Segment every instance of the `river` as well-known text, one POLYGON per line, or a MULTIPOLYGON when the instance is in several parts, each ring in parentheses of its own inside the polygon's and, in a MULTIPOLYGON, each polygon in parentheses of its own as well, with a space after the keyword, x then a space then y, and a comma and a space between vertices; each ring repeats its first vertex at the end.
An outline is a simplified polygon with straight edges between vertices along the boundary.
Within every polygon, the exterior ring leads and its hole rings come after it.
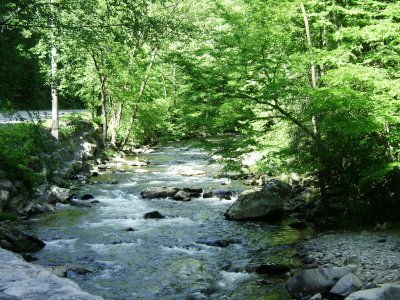
MULTIPOLYGON (((264 277, 247 271, 249 266, 270 262, 297 263, 292 261, 293 248, 289 245, 298 238, 298 233, 283 224, 269 224, 254 222, 237 222, 224 220, 223 213, 238 197, 228 200, 195 198, 189 202, 180 202, 167 199, 141 199, 140 191, 150 186, 222 188, 240 191, 248 187, 237 181, 226 187, 221 185, 225 180, 212 178, 221 170, 221 164, 208 162, 206 151, 181 145, 167 147, 161 147, 151 153, 138 155, 140 159, 150 160, 151 164, 144 167, 114 166, 110 172, 93 178, 97 182, 81 187, 79 194, 92 193, 99 202, 86 209, 63 204, 56 212, 41 217, 30 223, 30 230, 47 243, 46 247, 36 254, 38 264, 48 266, 69 263, 89 268, 95 272, 84 275, 70 274, 70 278, 79 284, 84 290, 107 299, 283 299, 282 278, 264 277), (236 241, 225 248, 204 245, 206 241, 229 239, 236 241), (203 170, 206 175, 189 177, 180 174, 187 169, 203 170), (166 219, 144 219, 143 215, 151 211, 159 211, 166 219), (118 184, 108 183, 117 179, 118 184), (125 231, 130 227, 135 231, 125 231)), ((137 156, 126 159, 137 160, 137 156)))

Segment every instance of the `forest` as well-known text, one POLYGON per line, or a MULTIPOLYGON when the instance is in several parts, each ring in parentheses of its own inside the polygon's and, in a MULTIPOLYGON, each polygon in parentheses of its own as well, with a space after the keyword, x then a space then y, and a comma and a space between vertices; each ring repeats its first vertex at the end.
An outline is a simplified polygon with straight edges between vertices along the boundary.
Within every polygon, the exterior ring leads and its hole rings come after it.
POLYGON ((0 298, 27 300, 57 299, 110 300, 140 299, 325 300, 400 300, 400 0, 0 0, 0 298))
POLYGON ((237 136, 241 137, 227 140, 221 152, 230 157, 255 150, 264 154, 257 171, 273 175, 292 172, 310 175, 318 182, 322 204, 326 210, 339 203, 348 207, 356 217, 392 219, 398 217, 400 193, 398 182, 400 178, 399 150, 400 36, 400 2, 395 0, 314 0, 302 1, 242 0, 138 0, 54 0, 50 1, 2 0, 0 4, 0 106, 3 111, 26 109, 49 109, 51 105, 50 86, 58 96, 60 108, 87 108, 95 122, 103 128, 102 144, 120 150, 129 143, 148 144, 216 135, 237 136))

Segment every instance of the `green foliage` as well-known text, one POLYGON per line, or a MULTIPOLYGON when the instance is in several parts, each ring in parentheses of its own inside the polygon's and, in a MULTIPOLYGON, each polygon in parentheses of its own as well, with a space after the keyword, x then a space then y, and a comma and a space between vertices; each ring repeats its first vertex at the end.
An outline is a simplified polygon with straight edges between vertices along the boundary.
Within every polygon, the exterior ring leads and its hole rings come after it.
MULTIPOLYGON (((76 1, 58 0, 53 9, 56 20, 56 43, 59 67, 57 81, 60 94, 76 106, 82 100, 99 126, 106 121, 109 127, 106 133, 114 146, 123 147, 126 142, 151 143, 235 133, 235 137, 221 143, 218 150, 228 161, 227 169, 239 169, 238 156, 257 149, 265 157, 253 171, 277 175, 294 171, 313 176, 319 174, 321 186, 326 186, 328 193, 338 188, 344 191, 337 200, 347 207, 350 215, 361 206, 365 215, 384 203, 392 208, 399 205, 399 192, 393 183, 397 177, 400 155, 399 106, 400 92, 399 1, 356 1, 310 0, 306 1, 238 0, 130 1, 80 0, 76 1), (305 5, 310 27, 310 44, 307 37, 300 3, 305 5), (311 65, 316 71, 316 86, 311 85, 311 65), (373 197, 374 192, 382 198, 373 197), (100 113, 101 104, 105 110, 100 113)), ((20 99, 28 77, 34 79, 26 85, 26 95, 34 95, 45 79, 50 83, 49 60, 49 27, 40 25, 47 22, 51 7, 21 0, 4 2, 0 6, 4 21, 37 26, 17 27, 0 34, 0 53, 9 75, 0 74, 0 107, 15 106, 14 99, 20 99)), ((64 128, 64 135, 70 135, 74 128, 64 128)))
POLYGON ((40 124, 35 124, 19 123, 21 124, 0 125, 0 143, 2 146, 0 149, 0 169, 7 172, 7 177, 13 180, 20 180, 28 191, 36 184, 39 178, 36 173, 41 171, 45 163, 48 159, 47 155, 54 150, 55 145, 50 142, 51 138, 45 128, 40 124))

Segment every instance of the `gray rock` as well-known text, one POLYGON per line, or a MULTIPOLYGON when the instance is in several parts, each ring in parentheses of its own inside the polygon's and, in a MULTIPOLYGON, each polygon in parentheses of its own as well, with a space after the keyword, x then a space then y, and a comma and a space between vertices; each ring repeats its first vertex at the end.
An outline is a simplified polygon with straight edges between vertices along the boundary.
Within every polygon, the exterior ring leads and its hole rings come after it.
POLYGON ((10 199, 10 192, 5 190, 0 190, 0 213, 3 209, 3 207, 7 206, 8 202, 10 199))
POLYGON ((71 299, 78 300, 99 300, 103 298, 91 295, 81 290, 77 284, 68 279, 58 277, 43 267, 30 264, 26 262, 18 256, 5 250, 0 249, 0 299, 27 300, 40 300, 44 299, 55 300, 67 300, 71 299))
POLYGON ((213 191, 212 189, 208 189, 204 191, 203 194, 203 198, 212 198, 213 196, 213 191))
POLYGON ((10 192, 6 190, 0 190, 0 202, 7 202, 10 198, 10 192))
POLYGON ((282 215, 284 203, 288 201, 291 193, 290 186, 277 180, 270 180, 268 184, 264 188, 260 189, 249 190, 242 192, 237 200, 224 214, 227 219, 234 220, 265 219, 273 219, 282 215))
POLYGON ((322 300, 322 295, 319 293, 316 294, 307 300, 322 300))
POLYGON ((54 266, 48 267, 49 270, 56 275, 63 278, 67 278, 71 276, 72 274, 83 275, 90 273, 94 272, 93 271, 82 267, 71 264, 65 264, 67 265, 58 266, 54 266))
POLYGON ((149 188, 144 190, 140 193, 143 199, 163 198, 174 197, 180 190, 181 189, 175 188, 161 187, 157 187, 155 188, 149 188))
POLYGON ((233 191, 226 189, 205 189, 203 193, 203 198, 210 198, 214 197, 222 199, 226 199, 229 200, 233 194, 233 191))
POLYGON ((85 194, 83 195, 82 195, 80 199, 83 200, 88 200, 96 198, 92 195, 90 194, 85 194))
POLYGON ((22 232, 16 228, 11 227, 6 225, 0 226, 0 241, 4 241, 3 246, 9 250, 18 253, 34 252, 40 250, 46 245, 43 241, 36 237, 22 232))
POLYGON ((400 285, 385 285, 385 286, 378 288, 371 289, 354 292, 344 299, 346 300, 396 300, 400 299, 400 285))
POLYGON ((106 170, 110 168, 106 165, 104 164, 100 164, 97 166, 99 170, 106 170))
POLYGON ((318 293, 325 295, 336 283, 339 279, 355 270, 355 266, 345 266, 347 267, 333 268, 325 268, 305 270, 301 271, 287 281, 286 286, 287 289, 293 298, 294 297, 300 299, 309 298, 318 293))
POLYGON ((162 214, 157 211, 154 211, 144 214, 144 219, 163 219, 166 217, 162 215, 162 214))
POLYGON ((184 191, 188 193, 189 193, 190 198, 191 197, 200 197, 202 192, 203 192, 203 189, 201 188, 186 187, 182 189, 184 191))
POLYGON ((97 145, 93 143, 85 142, 83 142, 82 146, 81 144, 81 149, 79 149, 79 156, 81 160, 87 160, 92 159, 94 158, 94 154, 97 147, 97 145))
POLYGON ((2 179, 1 181, 0 179, 0 190, 5 190, 13 194, 17 193, 17 189, 10 180, 6 179, 2 179))
POLYGON ((27 206, 21 205, 18 209, 18 213, 29 216, 46 213, 50 212, 55 211, 55 206, 49 203, 34 202, 30 202, 27 206))
POLYGON ((52 203, 60 202, 63 203, 69 200, 71 196, 70 191, 70 189, 62 188, 54 185, 50 187, 50 197, 49 202, 52 203))
POLYGON ((355 275, 353 273, 349 273, 343 277, 334 285, 330 291, 330 294, 332 294, 336 296, 345 297, 361 289, 363 284, 362 283, 360 279, 355 275))
POLYGON ((190 194, 187 192, 182 190, 178 192, 173 196, 174 201, 175 200, 178 201, 190 201, 191 199, 190 194))

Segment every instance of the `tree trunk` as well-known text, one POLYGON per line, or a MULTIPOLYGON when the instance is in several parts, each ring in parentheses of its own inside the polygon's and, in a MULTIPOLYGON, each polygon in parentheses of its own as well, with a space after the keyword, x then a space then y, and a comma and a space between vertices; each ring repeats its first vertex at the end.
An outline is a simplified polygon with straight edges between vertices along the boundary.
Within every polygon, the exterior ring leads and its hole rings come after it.
POLYGON ((97 71, 100 85, 101 104, 102 126, 102 144, 104 148, 106 148, 107 136, 107 109, 106 96, 107 98, 106 91, 106 81, 107 77, 102 73, 101 67, 97 59, 96 60, 96 55, 94 51, 92 50, 91 56, 95 65, 96 71, 97 71))
POLYGON ((111 141, 111 145, 115 147, 116 147, 117 141, 117 135, 118 129, 120 126, 122 113, 123 105, 122 103, 119 103, 118 108, 118 110, 115 109, 115 103, 111 100, 112 103, 111 108, 111 120, 110 125, 111 141))
MULTIPOLYGON (((312 48, 312 39, 310 29, 309 21, 305 7, 303 3, 301 3, 301 8, 304 20, 306 32, 307 40, 310 51, 312 48)), ((311 77, 312 87, 314 88, 318 87, 317 86, 316 67, 314 63, 313 63, 311 67, 311 77)))
POLYGON ((135 123, 140 104, 142 100, 147 83, 149 79, 152 68, 156 58, 158 52, 158 48, 157 48, 152 51, 150 61, 148 65, 138 93, 137 96, 135 105, 129 121, 127 129, 125 132, 124 137, 121 144, 121 149, 125 146, 128 140, 135 123))
POLYGON ((51 87, 52 109, 52 120, 51 133, 54 138, 58 140, 59 138, 59 115, 58 104, 57 81, 57 57, 56 40, 55 42, 56 36, 56 32, 54 10, 54 4, 55 0, 50 0, 51 22, 51 28, 50 32, 51 42, 51 87))
POLYGON ((107 109, 106 102, 106 90, 105 86, 106 78, 100 74, 99 73, 100 87, 101 98, 102 114, 102 120, 103 124, 102 129, 102 143, 104 148, 106 147, 107 135, 107 112, 106 107, 107 109))
POLYGON ((176 63, 173 63, 173 100, 174 108, 176 108, 177 102, 177 90, 176 73, 176 63))
MULTIPOLYGON (((318 122, 317 116, 313 116, 312 119, 313 128, 316 144, 318 155, 318 159, 321 166, 318 172, 318 180, 320 189, 321 197, 321 202, 325 212, 328 212, 329 208, 329 205, 327 197, 327 193, 326 172, 325 165, 322 156, 323 153, 321 137, 318 122)), ((308 46, 311 51, 312 49, 312 40, 309 21, 308 17, 304 3, 301 3, 301 9, 305 25, 307 41, 308 46)), ((312 88, 317 89, 317 80, 316 67, 314 63, 312 63, 311 68, 311 84, 312 88)))

